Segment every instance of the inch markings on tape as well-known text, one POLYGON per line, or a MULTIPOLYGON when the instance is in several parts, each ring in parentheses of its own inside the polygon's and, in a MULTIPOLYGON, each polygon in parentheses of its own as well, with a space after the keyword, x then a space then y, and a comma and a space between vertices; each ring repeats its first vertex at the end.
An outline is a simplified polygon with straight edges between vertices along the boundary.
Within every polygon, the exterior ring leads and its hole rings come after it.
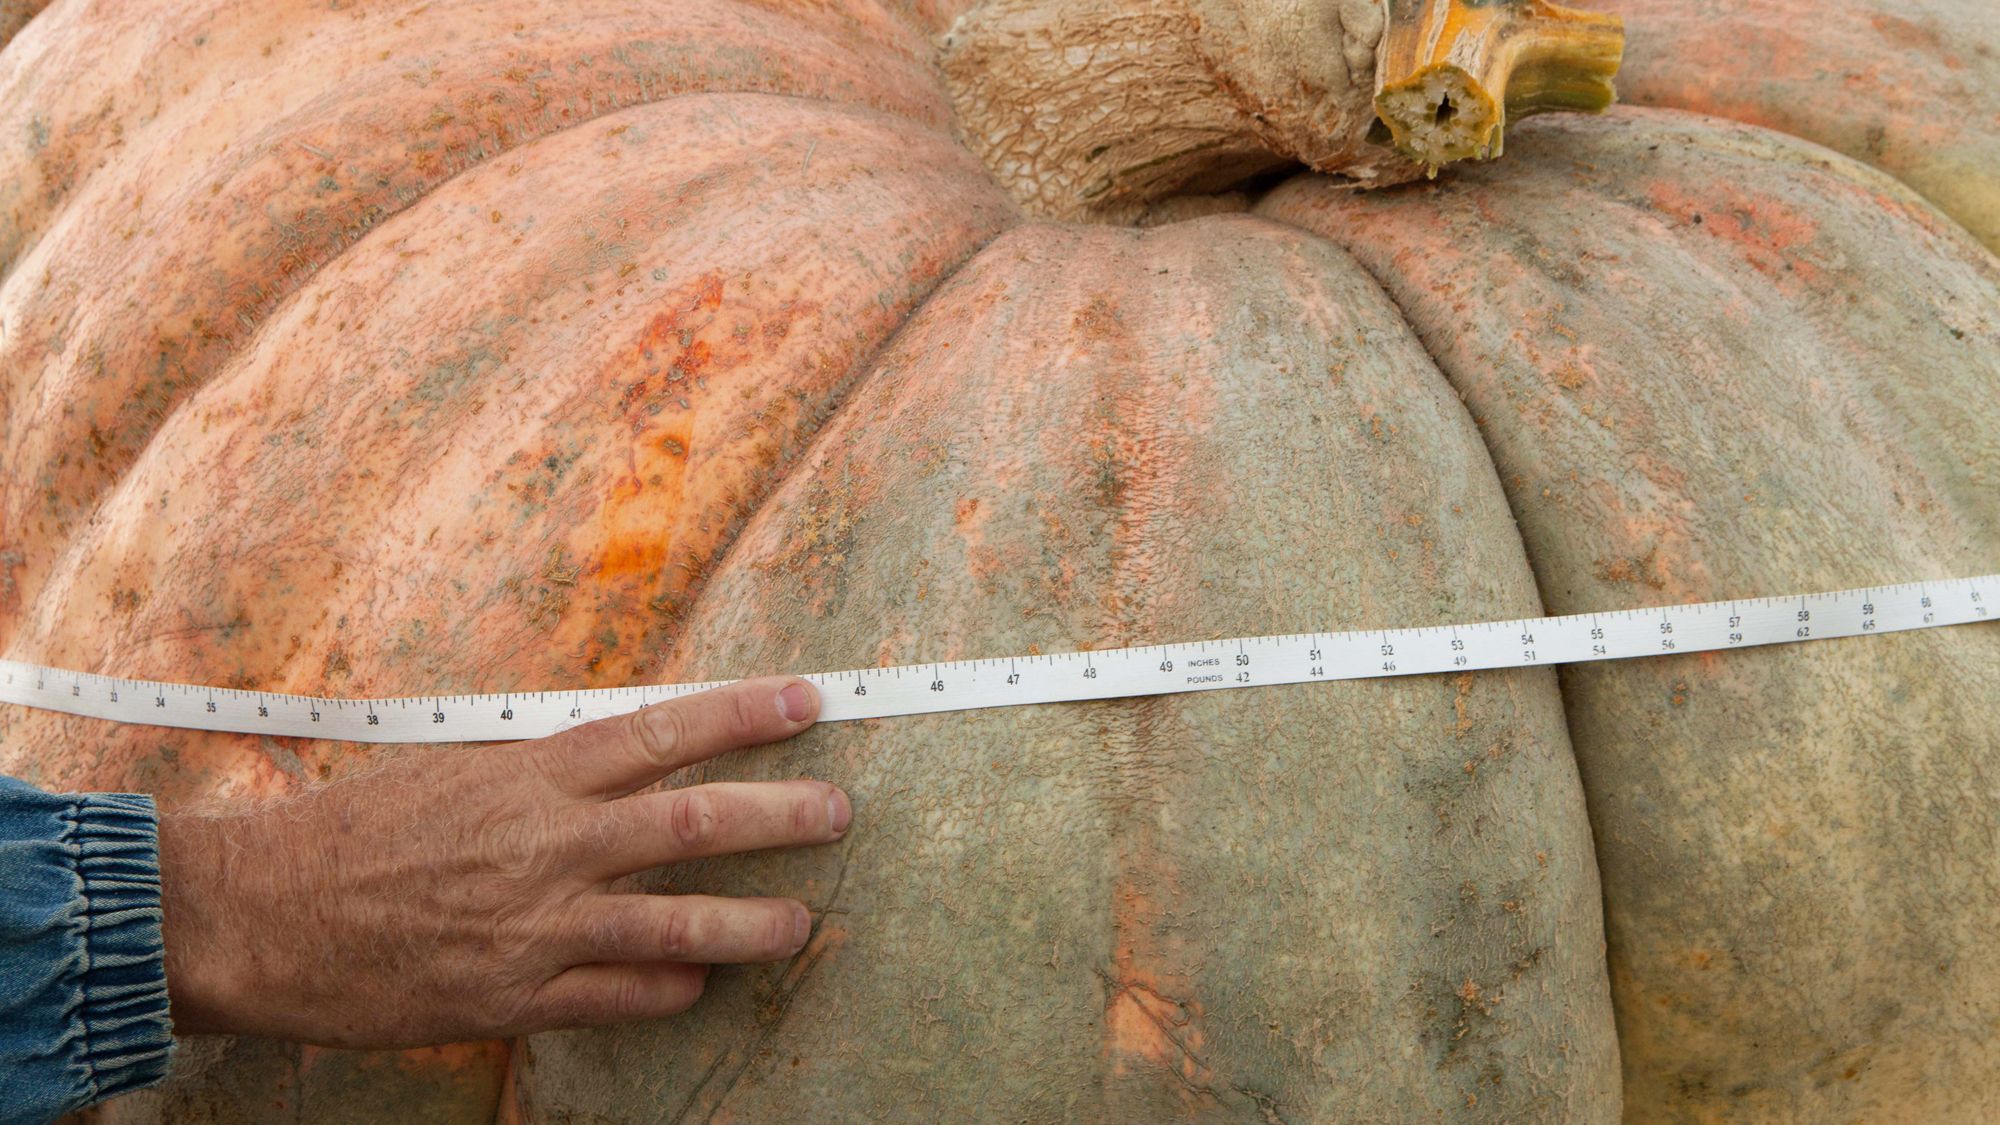
MULTIPOLYGON (((1193 641, 1084 652, 979 659, 807 674, 823 693, 822 722, 982 708, 1629 658, 1784 644, 2000 620, 2000 574, 1851 590, 1472 624, 1193 641)), ((729 682, 496 694, 370 699, 334 699, 117 678, 0 660, 0 702, 122 722, 180 728, 377 743, 507 741, 537 737, 729 682)))

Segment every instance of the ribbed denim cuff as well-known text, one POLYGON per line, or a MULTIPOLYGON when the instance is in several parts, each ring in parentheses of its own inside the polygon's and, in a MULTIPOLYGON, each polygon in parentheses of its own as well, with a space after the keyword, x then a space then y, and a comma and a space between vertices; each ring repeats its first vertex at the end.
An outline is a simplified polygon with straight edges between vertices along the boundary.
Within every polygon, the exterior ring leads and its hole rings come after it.
POLYGON ((128 794, 90 794, 77 796, 72 842, 84 898, 83 935, 85 956, 80 1009, 74 1014, 83 1032, 83 1057, 96 1087, 92 1102, 154 1084, 168 1073, 173 1044, 164 969, 157 815, 151 797, 128 794))

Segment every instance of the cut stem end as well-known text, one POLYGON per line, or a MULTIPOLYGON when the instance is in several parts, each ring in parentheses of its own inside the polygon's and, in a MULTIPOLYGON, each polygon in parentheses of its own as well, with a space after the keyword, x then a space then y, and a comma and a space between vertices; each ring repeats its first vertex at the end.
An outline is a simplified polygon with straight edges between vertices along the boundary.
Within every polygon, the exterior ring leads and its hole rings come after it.
POLYGON ((1407 157, 1432 168, 1458 160, 1499 155, 1507 120, 1550 111, 1600 111, 1616 99, 1612 81, 1622 57, 1623 27, 1618 17, 1563 7, 1543 0, 1394 0, 1378 67, 1375 107, 1393 145, 1407 157))

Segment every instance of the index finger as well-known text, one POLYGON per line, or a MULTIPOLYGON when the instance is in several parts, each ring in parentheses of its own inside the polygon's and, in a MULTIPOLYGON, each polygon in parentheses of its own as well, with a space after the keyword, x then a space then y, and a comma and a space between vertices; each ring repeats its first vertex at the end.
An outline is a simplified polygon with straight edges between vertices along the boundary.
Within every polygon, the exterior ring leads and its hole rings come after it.
POLYGON ((750 679, 651 706, 628 714, 585 724, 532 744, 561 792, 580 798, 611 799, 635 792, 684 767, 736 749, 782 740, 809 728, 818 716, 819 695, 809 681, 789 676, 750 679))

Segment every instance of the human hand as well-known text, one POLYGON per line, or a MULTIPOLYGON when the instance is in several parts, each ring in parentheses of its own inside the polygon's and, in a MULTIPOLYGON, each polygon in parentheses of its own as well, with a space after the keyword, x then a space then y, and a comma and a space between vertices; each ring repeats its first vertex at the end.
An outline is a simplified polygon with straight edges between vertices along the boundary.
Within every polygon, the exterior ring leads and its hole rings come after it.
POLYGON ((656 1017, 684 1010, 700 996, 709 963, 776 961, 798 952, 809 936, 810 915, 796 900, 610 894, 615 879, 655 866, 754 849, 824 843, 839 839, 851 815, 846 795, 830 784, 810 781, 708 784, 656 793, 637 792, 682 767, 739 748, 785 739, 811 726, 819 710, 818 692, 800 678, 773 677, 746 681, 533 741, 396 755, 360 775, 291 797, 219 813, 168 814, 160 819, 160 850, 168 990, 176 1033, 252 1033, 345 1048, 400 1048, 656 1017))

